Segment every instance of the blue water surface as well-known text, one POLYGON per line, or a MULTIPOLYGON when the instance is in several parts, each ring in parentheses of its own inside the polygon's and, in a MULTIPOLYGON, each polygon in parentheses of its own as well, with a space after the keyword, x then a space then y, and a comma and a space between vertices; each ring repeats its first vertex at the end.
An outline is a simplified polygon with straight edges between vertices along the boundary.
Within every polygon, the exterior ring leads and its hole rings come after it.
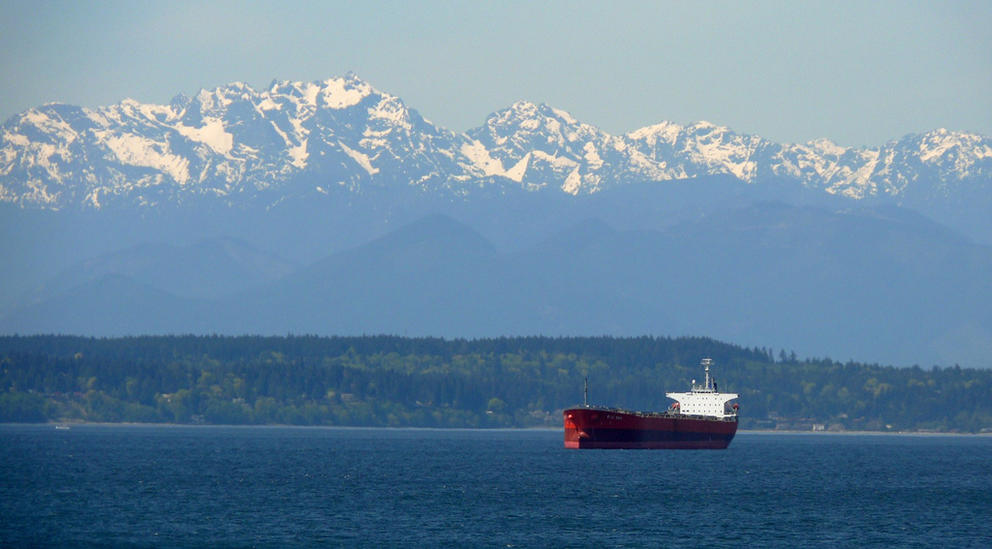
POLYGON ((0 425, 0 546, 291 546, 740 547, 811 546, 992 547, 992 437, 966 436, 778 434, 740 433, 725 451, 671 451, 565 450, 561 431, 405 430, 265 427, 77 426, 61 431, 50 425, 0 425))

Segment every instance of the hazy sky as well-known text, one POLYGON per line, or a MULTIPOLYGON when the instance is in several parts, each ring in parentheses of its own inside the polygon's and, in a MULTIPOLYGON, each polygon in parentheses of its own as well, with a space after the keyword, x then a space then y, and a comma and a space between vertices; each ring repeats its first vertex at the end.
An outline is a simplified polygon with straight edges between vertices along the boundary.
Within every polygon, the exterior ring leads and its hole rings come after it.
POLYGON ((45 102, 55 101, 92 107, 116 103, 127 96, 143 102, 166 103, 173 96, 240 80, 260 89, 273 80, 320 80, 353 71, 381 90, 397 95, 432 121, 457 132, 480 125, 488 114, 521 99, 549 103, 613 134, 666 120, 682 123, 705 120, 782 142, 800 142, 824 136, 844 145, 878 145, 903 135, 943 127, 992 135, 992 2, 861 1, 709 2, 373 2, 271 2, 87 1, 44 2, 8 0, 0 2, 0 119, 45 102))

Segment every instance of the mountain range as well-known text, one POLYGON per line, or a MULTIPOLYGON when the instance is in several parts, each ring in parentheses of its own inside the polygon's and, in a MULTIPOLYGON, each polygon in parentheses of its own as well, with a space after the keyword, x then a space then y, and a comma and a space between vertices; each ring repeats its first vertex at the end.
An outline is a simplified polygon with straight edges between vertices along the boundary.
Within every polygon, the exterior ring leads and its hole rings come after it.
POLYGON ((987 273, 992 272, 992 249, 975 244, 934 223, 916 218, 902 210, 837 213, 815 208, 765 202, 726 211, 724 217, 681 223, 664 230, 619 230, 598 219, 586 220, 517 251, 503 251, 470 227, 445 215, 430 215, 379 238, 300 267, 241 242, 222 239, 163 249, 144 244, 72 265, 34 292, 34 298, 0 319, 0 333, 66 333, 108 336, 165 333, 273 334, 300 333, 351 335, 386 333, 415 336, 486 337, 503 335, 642 334, 705 335, 756 346, 778 342, 810 355, 901 364, 945 364, 986 365, 992 349, 992 294, 987 273))
POLYGON ((705 122, 682 125, 666 121, 614 137, 551 106, 521 101, 489 115, 482 126, 460 134, 436 126, 397 97, 378 90, 352 74, 319 82, 274 81, 261 92, 239 82, 189 96, 177 95, 169 105, 149 105, 130 100, 97 109, 50 103, 9 118, 0 130, 0 200, 27 207, 54 208, 160 205, 210 197, 234 204, 260 200, 271 205, 291 195, 324 195, 341 188, 357 193, 369 187, 409 186, 427 191, 465 195, 483 188, 521 187, 580 195, 637 182, 665 182, 726 173, 749 185, 781 180, 798 186, 855 199, 877 198, 912 207, 944 201, 965 204, 979 196, 987 213, 992 193, 992 138, 942 129, 901 138, 877 147, 842 147, 822 138, 803 144, 781 144, 705 122))
POLYGON ((548 105, 519 102, 488 116, 482 126, 460 134, 437 126, 393 96, 350 74, 320 82, 275 82, 262 91, 237 83, 176 98, 168 105, 144 105, 131 100, 96 109, 51 103, 13 116, 0 128, 0 255, 9 259, 0 279, 0 332, 13 333, 55 332, 106 335, 146 333, 385 333, 471 337, 532 334, 706 335, 748 345, 792 348, 803 354, 900 364, 953 364, 988 366, 992 350, 992 138, 944 129, 903 137, 877 147, 842 147, 825 140, 783 145, 705 122, 682 125, 666 121, 615 137, 548 105))

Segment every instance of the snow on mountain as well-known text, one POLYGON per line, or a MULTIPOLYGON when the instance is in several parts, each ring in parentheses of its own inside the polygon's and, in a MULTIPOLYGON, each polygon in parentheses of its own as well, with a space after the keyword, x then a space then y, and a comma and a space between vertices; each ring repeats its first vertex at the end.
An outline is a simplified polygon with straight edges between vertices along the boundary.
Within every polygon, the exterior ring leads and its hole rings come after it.
POLYGON ((193 195, 211 195, 233 199, 240 194, 249 199, 261 191, 279 186, 303 174, 313 174, 323 187, 340 186, 355 190, 367 182, 386 184, 397 181, 425 185, 449 179, 449 174, 461 172, 456 162, 474 166, 459 150, 469 139, 432 125, 396 97, 378 91, 353 75, 319 82, 273 82, 269 88, 259 92, 240 82, 200 92, 193 97, 178 96, 168 105, 143 105, 131 100, 95 110, 50 103, 7 120, 0 135, 0 200, 31 206, 57 208, 83 204, 98 208, 112 198, 149 205, 193 195))
POLYGON ((632 146, 628 138, 609 135, 593 126, 579 122, 566 112, 546 105, 537 105, 527 102, 518 102, 508 108, 490 115, 482 127, 469 131, 468 135, 484 146, 489 154, 499 160, 504 168, 504 175, 530 189, 555 188, 570 194, 580 194, 594 192, 631 180, 663 180, 678 179, 680 174, 667 171, 664 162, 649 158, 632 146))
POLYGON ((686 178, 717 174, 729 174, 747 182, 752 182, 757 174, 756 151, 770 144, 757 137, 733 134, 728 128, 702 121, 685 127, 670 123, 664 123, 634 131, 627 135, 637 149, 651 159, 664 165, 673 178, 686 178))
POLYGON ((944 196, 992 179, 992 140, 985 136, 941 130, 905 137, 875 148, 842 147, 823 139, 801 144, 780 144, 703 121, 684 126, 666 121, 615 137, 550 106, 521 101, 490 115, 482 125, 461 135, 436 126, 395 98, 351 74, 318 82, 275 81, 262 91, 239 82, 174 98, 169 105, 147 105, 128 99, 111 106, 93 109, 51 103, 14 116, 0 127, 0 201, 36 208, 103 207, 110 205, 151 205, 213 197, 229 202, 276 199, 287 193, 361 192, 366 187, 414 186, 428 191, 466 194, 479 185, 509 185, 581 195, 632 182, 665 181, 726 173, 753 185, 771 177, 854 199, 903 196, 915 186, 927 185, 926 196, 944 196))

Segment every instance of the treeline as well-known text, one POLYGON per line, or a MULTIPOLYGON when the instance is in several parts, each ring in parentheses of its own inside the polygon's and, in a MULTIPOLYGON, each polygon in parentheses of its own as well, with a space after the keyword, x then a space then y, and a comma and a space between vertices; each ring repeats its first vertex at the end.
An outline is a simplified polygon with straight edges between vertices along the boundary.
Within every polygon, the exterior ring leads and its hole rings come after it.
POLYGON ((561 426, 560 410, 582 401, 583 378, 588 378, 590 403, 636 409, 663 409, 669 404, 664 392, 686 390, 693 379, 701 379, 700 358, 713 357, 720 390, 740 393, 741 428, 860 430, 921 430, 975 432, 992 429, 992 371, 958 368, 896 368, 820 359, 798 360, 794 354, 738 347, 703 338, 613 337, 553 338, 535 337, 458 340, 380 336, 360 337, 255 337, 185 336, 102 339, 62 336, 0 337, 0 422, 63 421, 450 427, 504 427, 561 426))

